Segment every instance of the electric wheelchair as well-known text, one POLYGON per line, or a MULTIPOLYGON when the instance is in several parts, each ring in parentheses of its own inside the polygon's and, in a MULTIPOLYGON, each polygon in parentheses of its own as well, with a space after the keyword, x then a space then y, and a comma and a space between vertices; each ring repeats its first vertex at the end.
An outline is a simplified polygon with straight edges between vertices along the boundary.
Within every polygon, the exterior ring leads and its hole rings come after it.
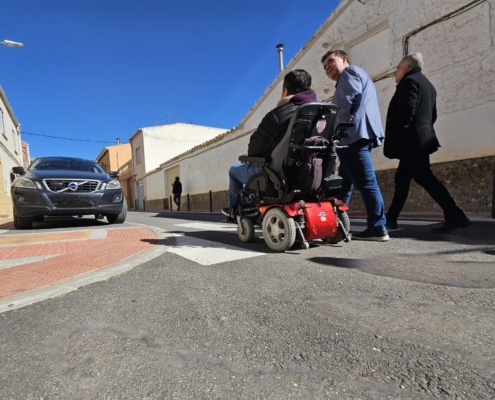
POLYGON ((259 166, 260 172, 251 177, 244 187, 238 192, 231 217, 237 222, 237 231, 239 239, 244 242, 252 241, 255 234, 255 223, 261 226, 266 244, 273 251, 282 252, 292 247, 297 240, 302 248, 309 248, 309 241, 320 239, 330 243, 349 242, 350 221, 346 212, 349 208, 335 198, 343 179, 337 175, 337 158, 336 151, 340 138, 345 136, 345 129, 355 124, 351 122, 342 123, 334 129, 337 107, 330 103, 314 103, 300 105, 291 118, 286 133, 269 157, 258 157, 240 156, 238 161, 259 166))

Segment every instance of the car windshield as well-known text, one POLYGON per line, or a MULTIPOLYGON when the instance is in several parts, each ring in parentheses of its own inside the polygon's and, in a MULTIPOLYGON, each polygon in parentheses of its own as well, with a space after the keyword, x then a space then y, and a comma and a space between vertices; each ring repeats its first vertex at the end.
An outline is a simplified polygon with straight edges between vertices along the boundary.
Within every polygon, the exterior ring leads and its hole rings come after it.
POLYGON ((105 173, 104 169, 97 163, 93 161, 89 160, 68 158, 50 157, 48 158, 39 158, 34 161, 28 168, 29 171, 52 170, 65 170, 86 172, 95 173, 105 173))

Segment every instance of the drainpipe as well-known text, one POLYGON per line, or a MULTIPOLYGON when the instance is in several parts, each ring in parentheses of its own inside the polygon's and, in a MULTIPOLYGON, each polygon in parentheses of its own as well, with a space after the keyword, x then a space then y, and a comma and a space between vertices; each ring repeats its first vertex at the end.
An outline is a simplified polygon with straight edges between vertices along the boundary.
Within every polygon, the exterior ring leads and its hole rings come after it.
POLYGON ((283 52, 284 44, 282 43, 278 44, 276 46, 278 52, 279 58, 279 69, 280 73, 284 68, 283 61, 283 52))

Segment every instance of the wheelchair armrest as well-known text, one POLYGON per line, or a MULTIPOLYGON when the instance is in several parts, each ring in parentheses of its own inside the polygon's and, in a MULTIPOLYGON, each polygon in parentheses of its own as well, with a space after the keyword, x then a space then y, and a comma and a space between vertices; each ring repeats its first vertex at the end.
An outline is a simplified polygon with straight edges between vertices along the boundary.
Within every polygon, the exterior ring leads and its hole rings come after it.
POLYGON ((270 161, 270 157, 258 157, 244 156, 240 156, 238 160, 242 163, 249 163, 260 166, 267 165, 270 161))
POLYGON ((304 149, 311 150, 326 150, 329 148, 326 146, 308 146, 291 144, 289 148, 293 148, 301 150, 306 150, 304 149))

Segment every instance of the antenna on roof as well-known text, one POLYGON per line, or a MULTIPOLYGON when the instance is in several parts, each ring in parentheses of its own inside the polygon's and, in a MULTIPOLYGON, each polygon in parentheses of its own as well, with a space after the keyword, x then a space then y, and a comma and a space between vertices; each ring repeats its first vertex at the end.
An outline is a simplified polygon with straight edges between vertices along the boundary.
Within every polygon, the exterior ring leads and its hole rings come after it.
POLYGON ((117 145, 120 145, 121 143, 120 139, 118 136, 117 139, 116 137, 117 145))

